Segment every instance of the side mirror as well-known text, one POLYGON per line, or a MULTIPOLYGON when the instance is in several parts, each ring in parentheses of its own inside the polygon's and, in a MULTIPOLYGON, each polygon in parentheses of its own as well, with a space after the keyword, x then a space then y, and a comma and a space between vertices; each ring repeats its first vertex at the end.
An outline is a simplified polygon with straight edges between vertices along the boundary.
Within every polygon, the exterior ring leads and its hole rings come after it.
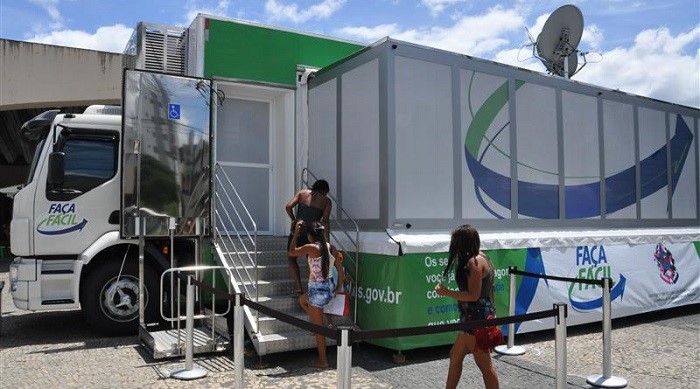
POLYGON ((59 188, 63 186, 65 171, 65 152, 52 152, 49 156, 49 161, 47 183, 53 188, 59 188))

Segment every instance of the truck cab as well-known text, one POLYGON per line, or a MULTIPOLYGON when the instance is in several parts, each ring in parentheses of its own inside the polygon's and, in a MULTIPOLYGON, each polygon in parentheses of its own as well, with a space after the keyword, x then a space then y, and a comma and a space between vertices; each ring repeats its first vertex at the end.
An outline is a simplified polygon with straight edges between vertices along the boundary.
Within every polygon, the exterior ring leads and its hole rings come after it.
MULTIPOLYGON (((22 134, 27 138, 38 142, 26 185, 15 195, 11 228, 11 250, 16 257, 10 267, 11 294, 16 308, 33 311, 82 308, 88 322, 103 332, 119 334, 135 331, 139 319, 138 302, 138 251, 135 242, 121 239, 119 234, 120 200, 120 158, 121 112, 120 107, 106 106, 90 106, 81 114, 62 114, 55 110, 46 112, 27 122, 22 128, 22 134)), ((147 267, 151 285, 157 284, 157 265, 147 267)), ((149 258, 160 257, 158 252, 151 248, 149 258)), ((157 290, 146 290, 146 295, 155 296, 157 290)))

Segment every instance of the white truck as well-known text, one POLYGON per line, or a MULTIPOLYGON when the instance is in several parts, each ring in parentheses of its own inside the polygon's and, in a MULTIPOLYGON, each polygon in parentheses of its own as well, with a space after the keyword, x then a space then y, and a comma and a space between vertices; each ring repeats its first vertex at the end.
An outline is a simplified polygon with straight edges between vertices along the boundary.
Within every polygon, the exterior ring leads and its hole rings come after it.
MULTIPOLYGON (((288 280, 286 242, 289 226, 283 205, 298 188, 308 146, 303 124, 305 83, 310 73, 364 47, 359 44, 199 14, 188 29, 140 22, 125 51, 125 68, 182 76, 180 81, 153 76, 147 82, 135 81, 122 97, 122 115, 109 115, 94 107, 81 114, 48 113, 28 122, 24 132, 40 141, 27 184, 15 198, 10 249, 17 258, 11 266, 11 293, 16 307, 27 310, 82 309, 87 320, 95 327, 113 335, 138 331, 144 342, 163 356, 172 356, 170 348, 155 345, 155 336, 144 335, 143 324, 160 317, 155 300, 160 299, 158 276, 172 268, 197 262, 188 253, 201 253, 206 263, 210 247, 213 260, 238 271, 235 278, 225 274, 231 287, 283 311, 300 317, 306 315, 288 298, 293 280, 288 280), (157 233, 148 237, 143 258, 135 218, 151 219, 157 233), (148 139, 139 140, 140 153, 136 157, 134 130, 150 132, 148 139), (129 107, 149 124, 129 126, 129 107), (243 61, 238 65, 224 64, 225 73, 210 67, 233 58, 243 61), (172 217, 177 219, 175 233, 180 234, 171 248, 170 229, 172 217), (186 237, 188 226, 196 226, 199 219, 203 233, 186 237), (234 248, 240 241, 228 233, 243 233, 246 243, 234 248), (135 185, 148 186, 149 197, 140 195, 135 185), (130 163, 139 158, 143 180, 130 163), (196 246, 200 235, 215 243, 196 246), (201 126, 192 132, 193 119, 201 126), (241 193, 232 194, 233 182, 241 193), (142 104, 134 101, 148 93, 142 104), (261 52, 270 59, 260 61, 261 52), (250 37, 261 38, 252 45, 250 37), (187 164, 196 158, 199 165, 187 164)), ((246 309, 246 328, 260 355, 315 346, 313 335, 287 324, 246 309)), ((163 292, 163 306, 176 306, 171 289, 163 292)), ((339 212, 341 204, 336 201, 333 208, 339 212)))
MULTIPOLYGON (((120 238, 121 146, 121 111, 119 107, 89 106, 83 114, 59 114, 57 110, 47 111, 24 124, 22 134, 38 141, 27 184, 15 195, 11 231, 11 249, 16 258, 10 267, 10 287, 14 304, 21 309, 34 311, 81 308, 87 321, 99 331, 110 334, 135 333, 139 322, 138 240, 120 238)), ((156 318, 159 276, 169 265, 170 239, 148 240, 145 249, 145 291, 146 320, 156 318)))

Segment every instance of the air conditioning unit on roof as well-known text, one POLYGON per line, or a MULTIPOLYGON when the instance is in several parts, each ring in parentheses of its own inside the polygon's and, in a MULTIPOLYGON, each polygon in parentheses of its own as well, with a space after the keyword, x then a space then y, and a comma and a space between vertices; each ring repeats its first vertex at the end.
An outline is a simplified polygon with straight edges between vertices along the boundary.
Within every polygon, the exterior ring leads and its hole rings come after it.
POLYGON ((187 41, 187 28, 177 27, 143 22, 139 22, 124 51, 123 62, 123 68, 150 70, 183 75, 185 74, 185 52, 187 41))

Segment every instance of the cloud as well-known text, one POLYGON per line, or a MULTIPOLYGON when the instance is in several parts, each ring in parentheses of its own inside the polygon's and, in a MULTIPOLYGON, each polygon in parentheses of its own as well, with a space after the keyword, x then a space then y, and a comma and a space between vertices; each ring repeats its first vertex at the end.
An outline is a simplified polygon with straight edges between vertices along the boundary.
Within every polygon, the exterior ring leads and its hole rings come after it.
POLYGON ((431 27, 403 30, 395 24, 388 24, 371 27, 348 26, 336 30, 336 33, 347 38, 356 39, 366 42, 373 41, 388 35, 397 39, 446 50, 477 56, 482 56, 495 53, 498 49, 508 45, 507 35, 522 28, 525 19, 513 9, 505 9, 499 5, 490 9, 485 14, 474 16, 463 16, 454 21, 453 25, 446 27, 431 27))
POLYGON ((195 0, 191 0, 187 2, 186 7, 185 24, 188 25, 192 22, 199 13, 211 15, 227 15, 230 4, 230 0, 221 0, 217 3, 215 7, 208 7, 200 6, 200 2, 195 0))
MULTIPOLYGON (((609 51, 599 52, 602 56, 602 61, 588 64, 573 79, 611 89, 618 89, 625 92, 700 108, 700 53, 697 49, 700 39, 700 25, 688 31, 675 36, 666 28, 643 30, 637 34, 633 45, 629 47, 617 47, 609 51)), ((500 62, 541 72, 546 70, 538 60, 531 58, 531 48, 522 49, 509 49, 498 52, 493 59, 500 62)), ((596 27, 584 32, 583 41, 593 46, 603 40, 603 32, 596 27)))
POLYGON ((546 70, 539 60, 532 56, 532 47, 522 47, 519 49, 509 49, 500 51, 494 55, 495 56, 491 59, 497 62, 503 63, 518 67, 540 72, 544 72, 546 70))
POLYGON ((372 27, 345 27, 336 30, 336 34, 347 37, 351 37, 360 41, 370 43, 387 36, 394 36, 400 34, 401 31, 398 25, 394 23, 395 24, 385 24, 372 27))
POLYGON ((601 63, 590 64, 575 77, 579 80, 631 93, 700 108, 700 53, 697 49, 700 38, 700 25, 691 30, 674 35, 666 28, 644 30, 637 34, 634 44, 630 47, 618 47, 604 53, 601 63))
POLYGON ((600 45, 603 40, 603 30, 596 25, 592 24, 585 27, 582 35, 581 44, 579 44, 579 49, 584 50, 592 49, 596 49, 600 47, 600 45), (584 47, 584 45, 588 46, 590 47, 584 47))
POLYGON ((438 16, 448 7, 461 2, 466 2, 466 0, 421 0, 421 5, 425 6, 429 11, 430 15, 434 17, 438 16))
MULTIPOLYGON (((590 62, 573 79, 611 89, 619 89, 625 92, 700 108, 700 49, 700 25, 674 36, 668 28, 649 29, 639 32, 631 46, 604 51, 599 49, 604 39, 604 31, 594 23, 585 27, 579 47, 582 51, 595 50, 586 57, 590 62)), ((480 15, 460 17, 450 25, 410 29, 405 29, 396 23, 373 26, 347 26, 333 31, 337 35, 367 43, 371 43, 385 36, 423 45, 476 56, 543 73, 547 70, 532 54, 532 47, 518 47, 530 43, 525 39, 515 42, 513 36, 523 37, 524 15, 518 8, 508 9, 497 6, 480 15)), ((535 40, 550 14, 545 14, 538 17, 529 29, 535 40)))
POLYGON ((601 16, 622 16, 626 17, 632 14, 640 14, 641 12, 662 10, 677 6, 676 2, 670 1, 651 2, 635 1, 629 1, 611 0, 613 1, 601 2, 590 14, 601 16))
POLYGON ((63 18, 58 8, 59 0, 27 0, 31 3, 39 6, 43 8, 49 15, 52 21, 52 22, 49 26, 50 29, 59 29, 63 27, 63 18))
POLYGON ((299 6, 295 3, 287 5, 280 4, 277 0, 267 0, 265 4, 265 12, 272 21, 288 20, 294 23, 302 23, 312 19, 327 19, 343 7, 347 0, 324 0, 319 3, 306 7, 300 11, 299 6))
POLYGON ((53 31, 49 33, 36 35, 26 40, 32 42, 63 46, 119 53, 122 53, 126 45, 132 34, 133 29, 120 24, 116 25, 101 27, 93 34, 84 31, 74 30, 61 30, 53 31))

